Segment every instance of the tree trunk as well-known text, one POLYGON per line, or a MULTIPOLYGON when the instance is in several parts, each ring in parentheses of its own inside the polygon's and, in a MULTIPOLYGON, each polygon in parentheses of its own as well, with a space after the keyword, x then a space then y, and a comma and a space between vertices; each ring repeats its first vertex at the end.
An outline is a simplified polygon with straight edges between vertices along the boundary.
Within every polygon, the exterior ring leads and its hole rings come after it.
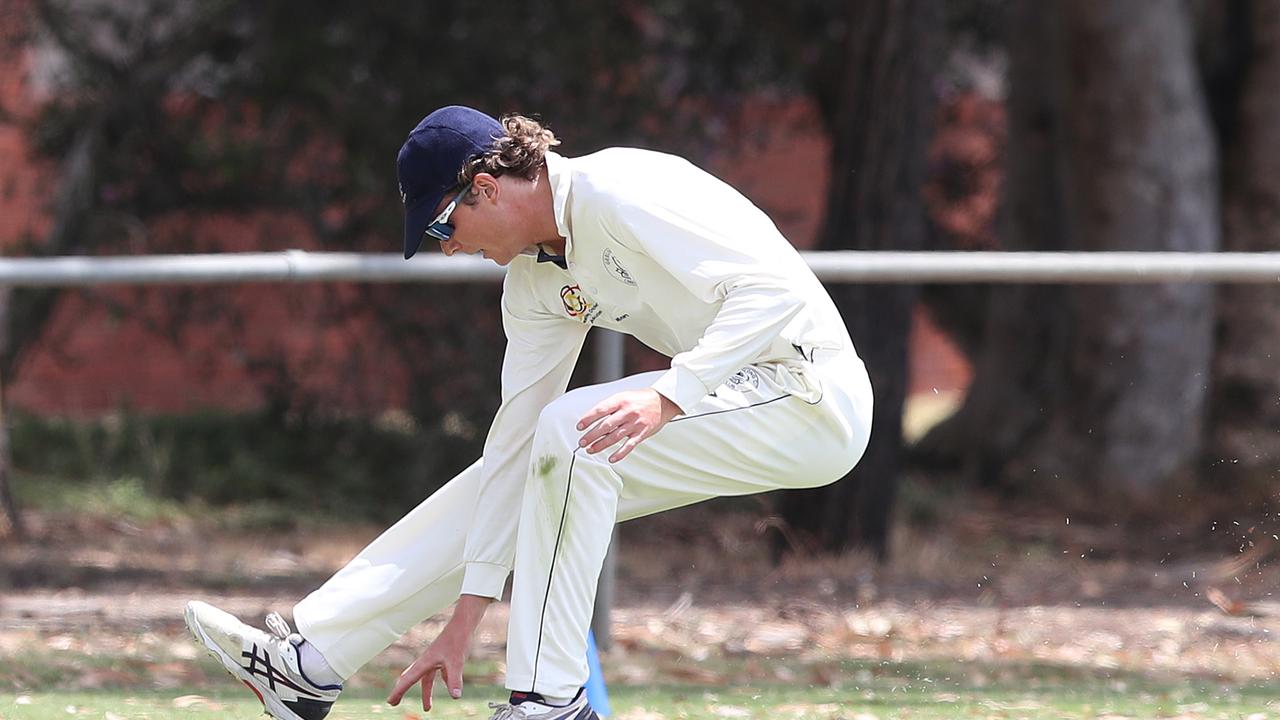
MULTIPOLYGON (((1181 2, 1114 3, 1110 0, 1073 1, 1063 7, 1070 74, 1066 76, 1064 107, 1068 108, 1067 204, 1075 248, 1085 250, 1216 251, 1219 247, 1216 148, 1196 67, 1188 8, 1181 2)), ((1181 283, 1150 286, 1085 286, 1072 293, 1073 335, 1067 365, 1068 402, 1032 458, 1043 458, 1047 466, 1099 493, 1150 509, 1190 471, 1199 458, 1212 345, 1212 289, 1206 285, 1181 283)))
MULTIPOLYGON (((1108 0, 1057 0, 1018 9, 1013 40, 1008 198, 1005 220, 1006 246, 1086 250, 1215 250, 1219 246, 1215 147, 1198 78, 1187 10, 1180 2, 1113 3, 1108 0)), ((1004 485, 1036 491, 1079 508, 1151 507, 1190 470, 1200 445, 1212 338, 1212 293, 1204 285, 1172 284, 1002 290, 995 293, 987 345, 964 410, 946 429, 948 442, 929 441, 965 458, 972 473, 1004 485)))
MULTIPOLYGON (((1214 386, 1211 403, 1211 428, 1206 456, 1212 481, 1220 487, 1259 495, 1273 489, 1280 470, 1280 375, 1276 370, 1276 358, 1280 351, 1280 295, 1273 285, 1227 284, 1218 290, 1218 343, 1214 359, 1214 386)), ((1224 247, 1232 252, 1280 251, 1280 96, 1275 89, 1280 86, 1280 4, 1256 0, 1245 5, 1243 26, 1249 29, 1242 48, 1247 55, 1241 76, 1245 79, 1232 112, 1222 113, 1234 121, 1224 129, 1224 247)))
POLYGON ((3 379, 0 379, 0 541, 23 538, 23 524, 11 488, 11 470, 12 464, 9 440, 10 436, 8 419, 3 401, 4 389, 3 379))
MULTIPOLYGON (((11 489, 11 465, 10 437, 7 407, 5 403, 5 382, 9 376, 5 373, 0 373, 0 540, 21 539, 23 535, 23 527, 21 517, 11 489)), ((0 288, 0 349, 7 345, 8 314, 12 295, 12 288, 0 288)))
MULTIPOLYGON (((10 535, 20 535, 22 527, 20 513, 11 491, 11 456, 7 408, 3 403, 4 383, 14 377, 23 352, 37 342, 63 291, 56 289, 33 289, 15 297, 12 288, 0 288, 0 538, 10 535)), ((100 117, 89 121, 79 132, 62 166, 60 188, 52 207, 53 225, 42 251, 50 255, 66 254, 83 245, 95 207, 94 195, 104 124, 100 117)))
MULTIPOLYGON (((1069 332, 1065 287, 1046 285, 992 285, 988 299, 983 342, 974 357, 974 376, 964 405, 917 444, 916 455, 930 464, 959 466, 972 484, 991 487, 1001 482, 1006 461, 1043 425, 1061 401, 1060 384, 1069 332)), ((1064 197, 1063 114, 1061 93, 1056 92, 1063 70, 1060 3, 1014 3, 1007 18, 1010 73, 1007 106, 1008 127, 1005 174, 998 226, 1002 248, 1012 251, 1059 251, 1067 249, 1064 197)))
MULTIPOLYGON (((821 93, 830 99, 823 112, 833 141, 831 183, 820 249, 919 249, 923 244, 925 212, 922 197, 928 130, 932 122, 932 80, 941 20, 936 5, 926 0, 877 0, 849 4, 847 32, 839 71, 830 76, 837 85, 821 93)), ((836 286, 830 288, 870 373, 875 395, 872 438, 867 452, 851 475, 825 488, 785 494, 780 509, 786 525, 800 534, 810 536, 822 550, 838 550, 854 546, 868 547, 883 559, 888 547, 888 524, 901 457, 901 411, 906 388, 906 343, 917 289, 907 286, 836 286)))

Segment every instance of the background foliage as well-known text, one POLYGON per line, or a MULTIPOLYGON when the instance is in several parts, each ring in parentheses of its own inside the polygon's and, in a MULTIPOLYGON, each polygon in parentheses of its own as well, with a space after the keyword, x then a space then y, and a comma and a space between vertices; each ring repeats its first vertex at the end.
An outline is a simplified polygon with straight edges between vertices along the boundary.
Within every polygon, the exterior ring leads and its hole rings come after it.
MULTIPOLYGON (((544 115, 574 155, 617 143, 680 152, 701 163, 718 149, 760 137, 769 118, 742 112, 754 99, 801 99, 815 106, 831 147, 820 248, 920 249, 976 245, 928 216, 929 208, 973 180, 928 152, 930 134, 955 106, 937 110, 937 99, 979 80, 1008 114, 998 161, 1000 214, 988 244, 1007 249, 1275 250, 1277 97, 1280 14, 1264 0, 1046 3, 804 0, 792 3, 669 0, 615 4, 498 0, 481 8, 413 2, 378 3, 353 14, 345 3, 14 0, 6 14, 24 28, 7 50, 37 48, 49 100, 25 128, 57 172, 48 230, 15 250, 30 254, 178 252, 305 247, 324 250, 395 251, 401 221, 391 160, 406 131, 429 109, 453 102, 544 115), (262 219, 231 239, 195 230, 227 217, 262 219)), ((1232 494, 1242 506, 1269 507, 1280 453, 1273 431, 1280 392, 1269 359, 1280 347, 1275 294, 1259 288, 1150 287, 860 288, 834 290, 872 375, 878 399, 874 443, 854 475, 818 492, 791 495, 777 506, 786 525, 811 535, 810 547, 868 545, 884 555, 898 478, 905 471, 923 472, 938 487, 957 483, 1104 516, 1147 523, 1181 493, 1232 494), (897 426, 905 393, 907 332, 918 301, 927 304, 975 364, 975 380, 961 411, 905 454, 897 426)), ((446 478, 477 454, 497 400, 499 331, 495 287, 328 286, 301 289, 278 312, 280 324, 303 312, 330 325, 375 328, 368 346, 337 340, 300 351, 284 342, 250 343, 252 319, 273 298, 250 291, 135 290, 86 296, 141 318, 156 336, 185 347, 199 328, 239 354, 264 404, 246 427, 324 455, 358 414, 306 381, 303 370, 335 362, 349 392, 363 378, 404 388, 404 406, 418 439, 409 449, 359 429, 385 457, 352 463, 355 478, 400 472, 446 478)), ((33 344, 47 341, 60 292, 0 294, 7 325, 0 376, 11 382, 33 344)), ((346 487, 316 456, 267 450, 251 484, 316 467, 314 482, 346 487)), ((172 474, 164 491, 180 496, 204 482, 172 474)))

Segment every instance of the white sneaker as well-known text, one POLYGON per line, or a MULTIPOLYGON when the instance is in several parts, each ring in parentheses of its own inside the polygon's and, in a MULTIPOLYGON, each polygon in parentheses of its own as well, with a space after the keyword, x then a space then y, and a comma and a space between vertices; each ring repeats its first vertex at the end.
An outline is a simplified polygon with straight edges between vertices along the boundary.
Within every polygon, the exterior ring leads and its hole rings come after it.
POLYGON ((267 714, 278 720, 320 720, 325 717, 342 689, 342 685, 317 685, 309 680, 300 667, 297 646, 304 642, 302 636, 291 632, 287 623, 275 612, 267 616, 267 623, 272 635, 240 622, 236 617, 205 603, 191 600, 187 605, 184 614, 186 624, 197 641, 235 677, 249 687, 261 701, 267 714))
POLYGON ((589 705, 584 688, 580 690, 569 704, 562 706, 548 705, 542 696, 536 693, 513 692, 509 703, 490 703, 489 707, 495 711, 490 720, 600 720, 600 716, 589 705))

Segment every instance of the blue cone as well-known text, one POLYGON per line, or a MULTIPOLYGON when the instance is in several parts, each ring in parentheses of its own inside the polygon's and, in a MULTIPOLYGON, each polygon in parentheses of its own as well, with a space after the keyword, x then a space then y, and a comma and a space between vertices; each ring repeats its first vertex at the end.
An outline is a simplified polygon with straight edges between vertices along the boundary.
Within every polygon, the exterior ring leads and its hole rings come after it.
POLYGON ((589 667, 589 675, 585 687, 588 700, 594 710, 603 717, 611 715, 607 689, 602 670, 597 647, 593 633, 589 631, 588 638, 587 658, 589 667))

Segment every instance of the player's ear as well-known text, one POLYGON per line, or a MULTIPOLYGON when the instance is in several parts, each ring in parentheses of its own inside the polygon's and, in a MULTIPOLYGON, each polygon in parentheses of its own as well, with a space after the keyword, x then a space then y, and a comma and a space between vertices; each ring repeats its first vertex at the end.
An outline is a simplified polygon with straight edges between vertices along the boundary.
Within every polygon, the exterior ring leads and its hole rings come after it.
POLYGON ((482 172, 475 175, 472 182, 473 190, 478 199, 491 201, 497 199, 500 189, 500 185, 495 177, 488 173, 482 172))

